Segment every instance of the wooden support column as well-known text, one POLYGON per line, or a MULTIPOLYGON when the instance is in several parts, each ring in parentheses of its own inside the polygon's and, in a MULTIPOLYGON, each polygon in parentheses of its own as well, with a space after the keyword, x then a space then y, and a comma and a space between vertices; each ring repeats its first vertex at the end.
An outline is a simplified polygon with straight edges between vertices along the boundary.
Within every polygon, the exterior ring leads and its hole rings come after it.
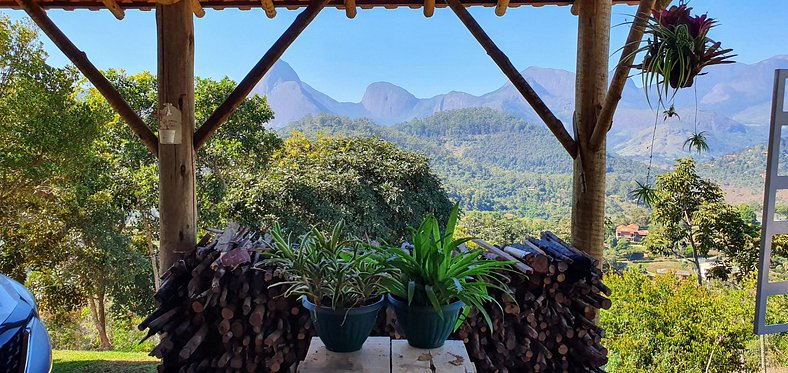
POLYGON ((574 125, 578 147, 578 157, 574 160, 572 222, 572 244, 598 259, 602 259, 603 255, 605 199, 606 154, 606 144, 603 138, 597 149, 590 147, 590 140, 605 98, 607 89, 611 6, 611 1, 585 0, 577 0, 575 3, 578 14, 577 68, 574 125))
POLYGON ((196 222, 197 216, 195 186, 195 157, 193 145, 194 121, 194 32, 191 2, 183 0, 169 5, 156 4, 156 12, 158 47, 158 89, 160 109, 169 103, 179 110, 181 114, 182 136, 179 144, 159 144, 160 180, 160 201, 159 205, 160 221, 160 271, 167 271, 172 264, 181 258, 181 253, 192 250, 196 242, 196 222))

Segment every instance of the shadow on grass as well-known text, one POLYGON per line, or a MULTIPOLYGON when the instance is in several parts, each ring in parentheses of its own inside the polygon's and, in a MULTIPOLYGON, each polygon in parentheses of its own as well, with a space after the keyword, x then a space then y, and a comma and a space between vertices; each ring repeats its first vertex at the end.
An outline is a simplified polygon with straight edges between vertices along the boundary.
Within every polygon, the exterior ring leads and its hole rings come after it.
POLYGON ((151 373, 156 372, 156 367, 157 363, 153 362, 125 361, 86 360, 80 361, 66 361, 66 362, 55 360, 53 366, 52 373, 151 373))

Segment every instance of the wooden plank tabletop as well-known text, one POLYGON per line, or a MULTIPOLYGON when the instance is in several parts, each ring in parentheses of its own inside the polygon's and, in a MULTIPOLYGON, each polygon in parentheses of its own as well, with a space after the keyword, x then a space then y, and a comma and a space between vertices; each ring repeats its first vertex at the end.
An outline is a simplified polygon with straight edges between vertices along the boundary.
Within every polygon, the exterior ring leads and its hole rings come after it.
POLYGON ((299 364, 297 372, 302 373, 400 373, 476 373, 475 365, 470 361, 466 348, 461 340, 448 340, 442 348, 432 349, 418 349, 410 346, 406 340, 392 340, 388 337, 369 337, 360 351, 349 353, 337 353, 328 351, 318 337, 313 337, 305 360, 299 364))
POLYGON ((348 353, 337 353, 328 351, 322 341, 317 337, 313 337, 305 360, 299 364, 297 372, 302 373, 374 373, 389 372, 391 368, 391 350, 389 337, 369 337, 360 351, 348 353))
POLYGON ((459 340, 448 340, 441 348, 425 350, 413 347, 408 344, 406 340, 391 340, 391 373, 476 373, 475 367, 468 357, 468 354, 463 342, 459 340))

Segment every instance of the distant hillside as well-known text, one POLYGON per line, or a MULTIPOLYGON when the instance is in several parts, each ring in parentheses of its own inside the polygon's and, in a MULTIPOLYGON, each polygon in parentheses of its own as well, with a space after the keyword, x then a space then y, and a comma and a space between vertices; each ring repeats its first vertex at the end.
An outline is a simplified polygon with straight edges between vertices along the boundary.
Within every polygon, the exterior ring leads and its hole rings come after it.
MULTIPOLYGON (((683 90, 676 96, 676 109, 681 116, 663 123, 661 116, 651 109, 642 90, 631 81, 627 82, 613 128, 609 134, 608 147, 613 154, 644 159, 654 133, 655 115, 658 119, 654 151, 657 161, 664 163, 684 154, 682 147, 684 141, 694 130, 696 101, 699 111, 697 120, 699 131, 706 131, 712 145, 710 151, 704 158, 715 157, 765 143, 772 89, 774 68, 788 68, 788 56, 776 56, 755 64, 734 64, 710 67, 707 74, 696 80, 696 89, 683 90)), ((427 118, 437 113, 459 109, 482 107, 504 112, 531 123, 542 123, 517 91, 508 82, 496 90, 479 96, 455 91, 428 98, 418 98, 403 88, 387 82, 378 82, 370 85, 359 102, 339 102, 301 81, 296 72, 284 62, 278 62, 255 89, 254 93, 266 95, 277 117, 270 124, 277 129, 308 115, 327 114, 345 116, 351 119, 368 118, 377 124, 388 125, 427 118)), ((524 76, 566 126, 570 126, 573 109, 575 73, 556 69, 531 67, 522 71, 524 76)))
MULTIPOLYGON (((407 122, 388 127, 379 126, 369 120, 326 115, 310 116, 292 123, 281 131, 285 134, 296 130, 314 138, 320 135, 377 136, 409 150, 425 152, 432 160, 433 167, 443 179, 452 198, 461 202, 466 209, 488 211, 508 211, 531 217, 554 218, 567 216, 571 202, 571 179, 572 161, 550 132, 542 126, 535 125, 509 114, 485 108, 476 108, 442 112, 427 118, 407 122)), ((626 196, 636 179, 645 178, 646 166, 640 162, 610 157, 608 183, 610 211, 619 211, 632 203, 626 196)))

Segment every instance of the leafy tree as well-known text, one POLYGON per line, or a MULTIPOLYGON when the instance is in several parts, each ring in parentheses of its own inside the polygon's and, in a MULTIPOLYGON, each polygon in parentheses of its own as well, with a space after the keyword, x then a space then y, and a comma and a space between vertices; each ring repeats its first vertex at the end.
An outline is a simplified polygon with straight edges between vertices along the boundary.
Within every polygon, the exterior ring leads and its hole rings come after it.
POLYGON ((516 216, 510 213, 490 212, 470 211, 462 217, 457 227, 457 235, 462 236, 478 237, 494 245, 502 245, 521 242, 530 237, 538 236, 541 231, 551 230, 563 238, 568 238, 570 228, 568 219, 557 221, 548 221, 543 219, 525 218, 516 216))
POLYGON ((77 76, 73 70, 56 68, 46 64, 46 54, 37 38, 37 31, 30 23, 23 21, 12 22, 6 17, 0 17, 0 121, 0 233, 0 271, 24 282, 28 264, 44 266, 59 260, 63 239, 68 233, 66 226, 58 217, 63 210, 59 202, 63 191, 59 184, 70 175, 81 172, 85 151, 97 134, 97 126, 89 107, 77 99, 77 76))
POLYGON ((427 213, 434 212, 439 220, 445 220, 452 207, 437 177, 430 169, 428 159, 422 155, 400 150, 395 145, 376 138, 323 138, 313 141, 299 134, 293 134, 273 156, 271 166, 264 175, 249 174, 231 190, 232 210, 239 221, 265 229, 277 222, 299 234, 314 226, 327 226, 343 219, 348 231, 358 236, 397 242, 405 238, 408 226, 417 226, 427 213))
POLYGON ((745 206, 738 208, 725 203, 704 204, 696 214, 696 234, 700 246, 715 248, 724 254, 724 263, 729 269, 733 265, 738 266, 740 275, 748 275, 756 271, 759 251, 756 239, 760 233, 753 211, 745 206))
MULTIPOLYGON (((264 123, 273 118, 273 114, 265 98, 254 95, 244 100, 238 109, 205 145, 198 154, 196 169, 198 206, 201 227, 222 227, 226 225, 228 214, 224 200, 228 186, 238 183, 240 176, 247 173, 260 174, 268 165, 268 160, 274 150, 281 146, 281 139, 273 132, 266 129, 264 123)), ((105 133, 109 135, 104 138, 100 151, 110 162, 119 184, 126 187, 123 193, 130 217, 127 231, 135 245, 146 248, 154 277, 158 280, 158 207, 158 166, 155 159, 115 113, 99 93, 94 90, 90 92, 92 106, 102 113, 105 133)), ((107 72, 108 78, 132 107, 151 128, 157 129, 157 84, 155 76, 147 72, 129 76, 120 71, 111 70, 107 72)), ((209 79, 196 78, 195 86, 196 122, 201 124, 232 91, 236 84, 227 78, 218 81, 209 79)))
POLYGON ((733 238, 724 235, 713 238, 703 236, 709 230, 699 230, 696 222, 705 219, 714 211, 703 206, 722 204, 724 199, 723 193, 719 186, 698 176, 694 161, 690 158, 677 160, 673 171, 665 173, 657 177, 655 195, 655 199, 651 205, 653 209, 650 219, 658 224, 658 229, 652 229, 646 241, 646 245, 650 250, 665 254, 677 254, 683 252, 684 248, 690 247, 698 275, 698 282, 702 283, 699 257, 704 256, 715 246, 710 244, 716 239, 733 238))
MULTIPOLYGON (((225 227, 230 214, 227 196, 230 189, 235 187, 249 175, 259 176, 265 174, 270 162, 271 155, 282 146, 283 141, 276 133, 265 128, 264 124, 273 118, 274 114, 264 97, 254 95, 248 97, 197 154, 197 173, 198 211, 200 211, 200 224, 204 227, 225 227)), ((196 117, 197 123, 203 123, 234 89, 236 85, 232 80, 225 78, 219 81, 197 78, 195 92, 196 117)))
POLYGON ((748 344, 756 338, 752 333, 752 322, 754 315, 752 297, 753 281, 749 280, 741 287, 724 286, 714 287, 697 286, 690 280, 681 279, 671 274, 655 276, 652 280, 647 274, 627 269, 621 274, 608 274, 605 281, 612 291, 612 308, 601 313, 600 321, 607 334, 603 342, 609 350, 607 368, 611 371, 634 372, 708 372, 707 365, 715 372, 734 372, 751 371, 755 368, 754 351, 748 349, 748 344))

